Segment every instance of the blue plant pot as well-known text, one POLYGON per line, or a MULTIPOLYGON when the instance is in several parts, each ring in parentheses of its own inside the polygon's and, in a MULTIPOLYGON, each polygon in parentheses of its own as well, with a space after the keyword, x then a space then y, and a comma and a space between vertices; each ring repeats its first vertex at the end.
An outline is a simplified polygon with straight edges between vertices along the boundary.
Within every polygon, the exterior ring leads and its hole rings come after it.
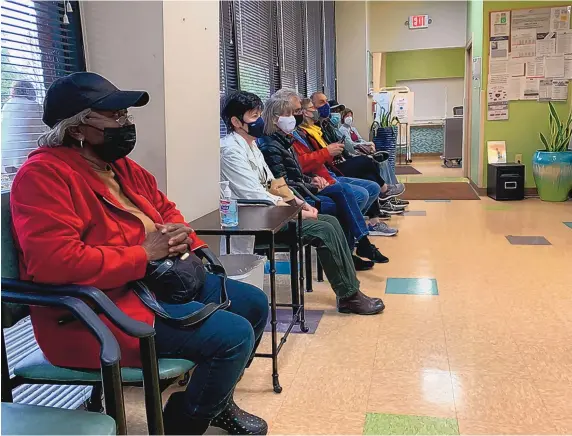
POLYGON ((561 202, 567 200, 569 194, 572 189, 572 151, 556 152, 550 152, 539 150, 533 155, 533 174, 540 198, 544 201, 561 202))
POLYGON ((389 159, 390 164, 393 169, 395 168, 396 144, 396 133, 394 127, 384 127, 378 129, 376 135, 373 140, 377 151, 384 151, 389 153, 389 159))

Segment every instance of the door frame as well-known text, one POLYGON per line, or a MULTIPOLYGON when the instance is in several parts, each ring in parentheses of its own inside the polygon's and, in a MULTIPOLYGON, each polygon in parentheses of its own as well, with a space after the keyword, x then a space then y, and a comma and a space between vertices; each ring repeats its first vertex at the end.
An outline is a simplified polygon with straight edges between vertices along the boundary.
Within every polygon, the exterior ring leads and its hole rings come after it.
POLYGON ((472 133, 471 124, 472 94, 473 76, 472 78, 473 62, 473 58, 472 54, 473 48, 472 38, 468 42, 465 48, 465 71, 464 82, 465 92, 463 110, 463 150, 462 154, 463 158, 462 162, 463 176, 470 179, 471 151, 471 143, 472 133))

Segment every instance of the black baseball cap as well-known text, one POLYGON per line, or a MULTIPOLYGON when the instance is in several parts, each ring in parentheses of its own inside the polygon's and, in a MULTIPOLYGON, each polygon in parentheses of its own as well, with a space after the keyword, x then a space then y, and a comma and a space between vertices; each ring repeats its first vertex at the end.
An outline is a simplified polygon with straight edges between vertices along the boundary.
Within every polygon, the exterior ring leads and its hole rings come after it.
POLYGON ((329 100, 328 103, 330 105, 330 109, 333 110, 337 111, 341 111, 345 110, 345 105, 341 104, 339 104, 337 100, 333 99, 335 100, 329 100))
POLYGON ((149 94, 144 91, 122 91, 105 78, 95 73, 89 72, 78 72, 58 79, 52 83, 47 91, 44 104, 43 122, 50 127, 65 119, 69 118, 86 109, 111 111, 143 106, 149 102, 149 94))

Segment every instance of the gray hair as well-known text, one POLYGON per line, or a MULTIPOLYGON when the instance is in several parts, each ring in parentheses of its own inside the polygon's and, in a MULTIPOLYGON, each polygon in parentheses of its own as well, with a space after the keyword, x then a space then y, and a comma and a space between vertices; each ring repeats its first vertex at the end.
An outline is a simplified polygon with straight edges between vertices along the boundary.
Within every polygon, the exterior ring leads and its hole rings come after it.
POLYGON ((294 90, 292 89, 287 88, 283 88, 279 90, 271 97, 276 98, 280 98, 289 99, 293 97, 300 99, 302 98, 300 94, 294 90))
POLYGON ((40 136, 38 140, 38 146, 50 148, 58 147, 63 145, 67 129, 70 127, 78 126, 85 123, 87 116, 91 113, 91 109, 86 109, 81 112, 71 117, 58 122, 54 127, 40 136))
POLYGON ((289 97, 285 97, 277 96, 277 92, 265 103, 262 117, 265 123, 264 128, 264 133, 269 136, 277 132, 279 129, 276 124, 277 118, 281 116, 288 116, 292 115, 292 105, 289 97))

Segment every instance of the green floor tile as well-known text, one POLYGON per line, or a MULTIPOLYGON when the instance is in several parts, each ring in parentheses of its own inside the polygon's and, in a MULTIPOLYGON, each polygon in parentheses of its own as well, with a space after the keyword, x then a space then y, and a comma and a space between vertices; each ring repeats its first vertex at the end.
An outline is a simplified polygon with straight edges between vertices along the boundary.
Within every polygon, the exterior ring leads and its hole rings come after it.
POLYGON ((417 295, 439 295, 438 291, 437 280, 430 278, 387 278, 385 294, 417 295))
POLYGON ((367 413, 366 418, 363 435, 459 435, 458 423, 456 419, 450 419, 420 416, 398 415, 387 414, 367 413))
POLYGON ((498 204, 495 204, 491 205, 486 205, 484 210, 499 211, 511 210, 511 207, 507 205, 501 205, 503 204, 496 205, 498 204))

